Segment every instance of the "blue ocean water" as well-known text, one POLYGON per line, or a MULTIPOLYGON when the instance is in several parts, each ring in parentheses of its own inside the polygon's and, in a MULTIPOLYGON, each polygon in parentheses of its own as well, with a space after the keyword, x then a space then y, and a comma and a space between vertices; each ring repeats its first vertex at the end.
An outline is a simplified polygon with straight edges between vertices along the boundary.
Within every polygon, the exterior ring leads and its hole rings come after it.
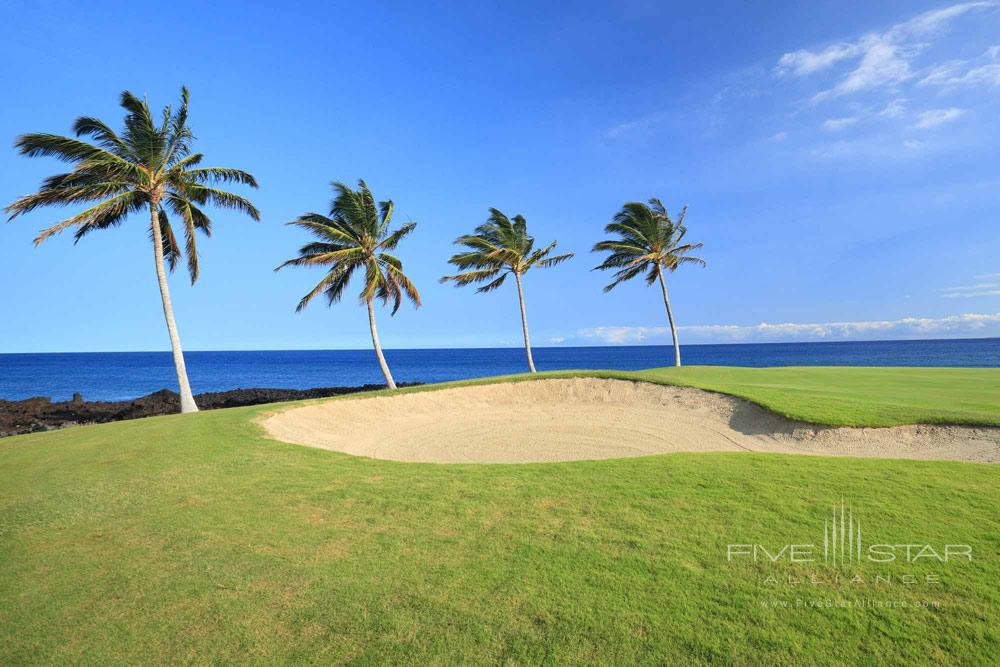
MULTIPOLYGON (((66 401, 77 391, 87 400, 128 400, 164 388, 177 389, 171 355, 167 352, 128 352, 114 353, 0 354, 0 398, 16 400, 40 395, 66 401)), ((1000 367, 1000 338, 952 340, 696 345, 681 346, 685 365, 782 366, 797 365, 1000 367)), ((358 385, 383 382, 372 350, 289 351, 193 351, 184 355, 194 393, 242 388, 303 388, 358 385)), ((527 369, 522 348, 493 348, 489 349, 452 349, 386 350, 386 356, 397 381, 426 383, 523 372, 527 369)), ((670 346, 538 347, 533 352, 539 370, 582 369, 636 370, 672 364, 673 352, 670 346)))

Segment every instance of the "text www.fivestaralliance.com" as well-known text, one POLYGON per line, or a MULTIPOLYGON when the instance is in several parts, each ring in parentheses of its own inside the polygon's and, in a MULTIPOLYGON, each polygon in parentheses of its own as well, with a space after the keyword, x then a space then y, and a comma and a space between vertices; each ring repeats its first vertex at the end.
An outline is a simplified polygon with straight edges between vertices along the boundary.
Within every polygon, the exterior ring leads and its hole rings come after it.
POLYGON ((902 609, 911 608, 941 608, 941 603, 936 600, 908 600, 864 598, 846 598, 788 599, 771 598, 759 600, 760 607, 779 609, 834 608, 854 608, 861 609, 866 608, 873 609, 896 608, 902 609))

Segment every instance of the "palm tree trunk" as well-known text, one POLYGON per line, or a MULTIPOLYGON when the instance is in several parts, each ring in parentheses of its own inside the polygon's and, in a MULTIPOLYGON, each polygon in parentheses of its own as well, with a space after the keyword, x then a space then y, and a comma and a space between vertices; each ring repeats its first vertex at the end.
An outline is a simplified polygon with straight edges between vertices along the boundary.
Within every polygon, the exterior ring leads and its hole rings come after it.
POLYGON ((367 304, 371 334, 374 347, 378 360, 381 369, 385 378, 387 386, 391 390, 396 390, 397 388, 383 354, 380 344, 378 336, 374 310, 372 299, 368 298, 367 304))
POLYGON ((661 268, 657 265, 657 273, 662 292, 671 331, 675 355, 675 367, 681 367, 681 358, 677 334, 673 316, 664 279, 661 268))
POLYGON ((537 373, 534 365, 530 343, 526 314, 522 283, 520 274, 515 272, 515 276, 518 292, 525 348, 528 365, 531 373, 537 373))
POLYGON ((164 264, 163 251, 163 240, 158 218, 158 201, 152 201, 150 205, 151 215, 151 222, 155 259, 156 271, 165 319, 167 325, 178 382, 181 406, 181 413, 190 413, 198 411, 191 391, 178 332, 174 317, 164 264))

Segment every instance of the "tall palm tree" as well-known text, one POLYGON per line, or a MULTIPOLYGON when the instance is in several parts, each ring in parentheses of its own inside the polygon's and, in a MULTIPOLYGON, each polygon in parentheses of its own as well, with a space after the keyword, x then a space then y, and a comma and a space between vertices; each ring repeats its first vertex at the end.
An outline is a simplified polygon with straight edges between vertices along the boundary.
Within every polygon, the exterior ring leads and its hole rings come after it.
POLYGON ((164 107, 161 119, 157 122, 146 101, 127 91, 120 94, 120 105, 127 111, 121 136, 97 118, 79 117, 72 126, 77 138, 48 134, 26 134, 16 139, 15 148, 26 157, 51 156, 73 165, 72 171, 45 178, 37 193, 19 198, 5 209, 11 219, 42 206, 100 202, 42 231, 34 241, 36 245, 67 228, 75 228, 75 242, 93 231, 117 227, 130 215, 148 209, 156 273, 178 381, 182 413, 197 411, 188 379, 167 282, 165 263, 171 272, 185 253, 192 284, 199 278, 196 230, 210 236, 211 220, 199 207, 208 204, 240 211, 259 221, 259 212, 247 199, 212 186, 232 182, 258 187, 253 175, 239 169, 199 167, 204 155, 190 152, 193 136, 188 126, 188 90, 182 87, 180 108, 164 107), (167 209, 184 223, 185 247, 182 252, 168 218, 167 209), (93 143, 78 138, 87 136, 93 143))
POLYGON ((681 243, 687 231, 683 223, 687 207, 682 210, 676 221, 672 221, 667 211, 659 199, 653 198, 647 204, 639 202, 627 202, 605 229, 607 234, 617 234, 618 238, 597 242, 592 251, 607 251, 611 253, 596 269, 615 270, 614 280, 603 289, 608 292, 621 283, 646 272, 645 278, 648 286, 659 280, 670 326, 675 354, 675 366, 681 366, 681 358, 676 328, 670 304, 663 270, 673 272, 680 266, 686 264, 706 265, 705 260, 687 254, 702 247, 703 243, 687 244, 681 243))
POLYGON ((340 300, 354 272, 364 269, 364 282, 359 299, 367 305, 372 341, 379 364, 389 389, 395 390, 396 386, 382 351, 378 337, 373 300, 378 299, 385 304, 393 300, 392 316, 397 312, 405 295, 417 308, 422 304, 417 289, 404 273, 401 260, 389 253, 417 226, 412 221, 391 232, 389 228, 394 208, 392 200, 376 203, 364 180, 358 180, 359 190, 354 190, 339 181, 332 184, 336 193, 329 216, 313 213, 308 213, 287 224, 304 228, 318 239, 299 248, 299 256, 278 265, 275 272, 287 266, 329 266, 325 277, 297 304, 296 313, 304 309, 313 298, 322 292, 331 306, 340 300))
POLYGON ((467 251, 456 254, 448 261, 464 272, 441 278, 441 282, 453 281, 457 286, 482 283, 488 283, 476 289, 477 293, 490 292, 500 287, 508 275, 513 275, 517 286, 526 355, 530 373, 536 372, 531 349, 523 291, 522 276, 533 267, 548 268, 573 257, 574 253, 568 253, 552 257, 547 257, 557 244, 556 240, 543 249, 534 249, 534 238, 528 234, 525 217, 517 214, 512 220, 495 208, 491 208, 489 219, 477 228, 474 234, 459 237, 454 244, 468 247, 467 251))

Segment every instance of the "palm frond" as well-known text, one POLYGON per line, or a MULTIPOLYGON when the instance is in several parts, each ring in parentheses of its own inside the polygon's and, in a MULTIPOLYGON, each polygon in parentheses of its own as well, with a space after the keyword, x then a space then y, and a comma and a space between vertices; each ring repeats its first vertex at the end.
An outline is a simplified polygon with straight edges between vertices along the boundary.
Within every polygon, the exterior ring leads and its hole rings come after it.
POLYGON ((677 265, 684 264, 689 264, 687 263, 698 265, 703 267, 707 266, 706 261, 700 258, 692 256, 683 256, 677 258, 677 265))
POLYGON ((476 228, 473 234, 464 235, 455 240, 455 244, 469 248, 464 252, 456 253, 447 261, 464 272, 451 276, 445 276, 441 281, 453 281, 458 286, 484 282, 492 280, 489 284, 478 288, 476 292, 488 292, 499 288, 503 283, 508 272, 521 274, 536 266, 544 268, 558 265, 574 255, 569 253, 548 259, 545 258, 557 244, 553 242, 544 248, 534 250, 535 239, 528 233, 526 218, 520 214, 510 218, 497 208, 490 208, 487 220, 476 228), (496 277, 501 270, 503 275, 496 277))
POLYGON ((102 121, 92 117, 80 117, 74 123, 72 128, 77 137, 88 136, 96 140, 101 147, 127 160, 134 158, 130 147, 119 137, 117 133, 102 121))
POLYGON ((652 285, 658 278, 660 274, 659 268, 659 264, 652 264, 645 278, 647 286, 652 285))
POLYGON ((161 170, 168 168, 182 160, 190 154, 190 141, 193 140, 193 135, 187 125, 187 121, 189 101, 189 90, 182 85, 181 94, 181 106, 172 114, 169 107, 165 111, 164 127, 162 131, 168 138, 166 144, 167 146, 163 156, 161 170))
POLYGON ((472 249, 484 252, 491 253, 501 249, 497 240, 489 238, 485 235, 480 233, 475 235, 465 235, 458 238, 454 241, 454 245, 462 245, 472 249))
POLYGON ((236 194, 214 188, 199 186, 193 186, 185 189, 190 199, 200 204, 211 203, 222 208, 227 208, 245 213, 256 221, 260 221, 260 214, 257 208, 245 198, 236 194))
POLYGON ((367 257, 364 265, 365 271, 364 285, 359 299, 364 302, 376 297, 382 298, 384 304, 387 300, 387 296, 384 288, 385 278, 379 266, 376 257, 367 257))
MULTIPOLYGON (((161 209, 158 212, 158 225, 159 225, 163 249, 163 257, 167 265, 168 271, 172 273, 175 269, 178 261, 181 256, 181 252, 165 211, 161 209)), ((153 230, 150 226, 149 234, 151 241, 153 237, 153 230)))
POLYGON ((146 100, 141 100, 130 91, 123 91, 120 98, 120 104, 128 112, 125 118, 125 131, 121 138, 132 148, 138 161, 157 172, 163 164, 163 154, 167 139, 164 132, 155 123, 146 100))
POLYGON ((176 162, 166 171, 165 178, 173 187, 183 187, 186 185, 185 181, 192 181, 199 182, 189 176, 195 170, 191 168, 201 163, 204 158, 203 154, 199 153, 194 153, 186 156, 176 162))
POLYGON ((702 243, 686 244, 679 243, 687 231, 682 223, 687 214, 687 206, 683 208, 675 221, 671 220, 668 211, 659 199, 651 198, 647 204, 636 202, 627 202, 605 228, 606 233, 616 235, 616 237, 599 242, 593 246, 592 251, 610 253, 595 270, 615 270, 615 280, 604 289, 609 291, 622 282, 633 278, 647 270, 645 278, 649 285, 658 279, 661 268, 672 271, 682 264, 692 263, 704 265, 704 260, 686 255, 691 251, 702 247, 702 243))
MULTIPOLYGON (((129 184, 118 181, 102 181, 82 179, 62 179, 67 183, 80 183, 76 185, 57 185, 53 187, 43 187, 36 193, 19 198, 9 205, 4 211, 9 214, 9 220, 43 206, 65 206, 80 202, 102 200, 123 193, 129 189, 129 184)), ((63 174, 48 180, 59 179, 73 174, 63 174)))
POLYGON ((341 242, 349 244, 355 244, 361 242, 352 229, 341 224, 335 220, 317 213, 308 213, 296 219, 285 224, 292 226, 296 226, 306 229, 318 238, 334 242, 341 242))
POLYGON ((682 209, 674 223, 676 227, 684 229, 684 221, 688 208, 686 204, 682 209))
MULTIPOLYGON (((417 308, 422 305, 421 298, 417 289, 411 280, 403 271, 401 261, 394 257, 383 253, 379 257, 379 261, 383 263, 388 278, 396 284, 398 291, 405 295, 417 308)), ((398 308, 398 304, 393 312, 394 314, 398 308)))
POLYGON ((554 241, 544 248, 531 252, 525 257, 524 265, 529 268, 533 266, 543 258, 556 247, 557 243, 554 241))
POLYGON ((642 272, 645 268, 645 263, 642 263, 629 268, 623 269, 614 274, 615 278, 611 283, 604 287, 603 291, 606 293, 609 292, 621 283, 633 278, 642 272))
POLYGON ((276 271, 289 266, 332 265, 345 260, 359 260, 364 258, 364 253, 362 249, 355 247, 349 247, 329 252, 322 252, 301 254, 300 256, 287 260, 274 269, 276 271))
POLYGON ((416 223, 407 223, 394 232, 385 237, 378 245, 377 248, 384 250, 394 250, 402 239, 411 233, 416 227, 416 223))
POLYGON ((186 252, 188 263, 188 269, 191 283, 195 284, 200 274, 196 236, 196 230, 202 230, 207 236, 211 236, 211 226, 209 218, 189 201, 181 199, 175 196, 170 196, 167 202, 170 207, 184 222, 185 228, 186 252))
POLYGON ((37 133, 19 136, 15 141, 15 149, 22 155, 28 157, 54 157, 64 162, 76 163, 81 170, 103 173, 107 179, 115 177, 139 179, 141 174, 134 164, 109 151, 80 140, 53 134, 37 133))
POLYGON ((364 180, 359 180, 357 191, 341 182, 332 183, 335 195, 329 216, 308 213, 289 223, 307 230, 320 240, 302 245, 297 256, 279 265, 275 270, 290 266, 329 266, 328 281, 317 286, 299 305, 303 306, 317 293, 326 289, 330 305, 339 301, 350 276, 354 271, 364 268, 365 276, 359 299, 364 302, 378 299, 387 305, 392 301, 392 313, 396 312, 405 297, 420 306, 420 296, 412 281, 404 274, 401 260, 387 252, 395 249, 401 241, 415 229, 417 223, 409 223, 392 232, 388 228, 394 208, 391 200, 376 203, 364 180))
POLYGON ((258 188, 258 183, 253 175, 243 170, 230 168, 208 167, 209 168, 187 169, 185 172, 185 177, 199 183, 217 184, 226 183, 237 183, 250 186, 254 188, 258 188))
POLYGON ((504 273, 491 282, 476 289, 476 293, 487 293, 499 288, 504 282, 509 273, 504 273))
POLYGON ((394 204, 392 200, 388 200, 379 203, 379 223, 378 227, 379 231, 379 236, 387 228, 391 221, 394 210, 394 204))
POLYGON ((79 227, 76 236, 76 241, 88 231, 90 227, 103 228, 119 224, 129 213, 133 212, 146 203, 137 193, 129 191, 102 202, 57 224, 42 231, 33 241, 36 246, 51 236, 59 233, 70 227, 79 227))
POLYGON ((567 253, 565 254, 541 260, 536 265, 542 268, 550 268, 574 257, 575 253, 567 253))
POLYGON ((331 306, 340 301, 349 284, 357 265, 344 265, 331 272, 329 280, 325 290, 325 294, 328 306, 331 306))
MULTIPOLYGON (((355 191, 342 182, 334 182, 333 187, 336 193, 331 209, 331 214, 340 218, 358 234, 369 232, 378 225, 377 220, 366 220, 366 214, 362 194, 355 191)), ((363 179, 358 184, 364 184, 363 179)), ((366 190, 368 186, 363 186, 366 190)))
POLYGON ((314 297, 325 291, 329 305, 339 301, 351 277, 351 271, 345 271, 342 266, 338 268, 327 273, 317 285, 299 301, 296 307, 296 312, 302 311, 311 301, 314 297))
MULTIPOLYGON (((475 283, 485 282, 495 277, 501 272, 501 268, 488 268, 470 271, 440 278, 439 282, 443 283, 448 282, 453 282, 458 286, 463 286, 475 283)), ((508 271, 504 271, 503 276, 500 281, 502 284, 504 276, 508 275, 508 271)))

